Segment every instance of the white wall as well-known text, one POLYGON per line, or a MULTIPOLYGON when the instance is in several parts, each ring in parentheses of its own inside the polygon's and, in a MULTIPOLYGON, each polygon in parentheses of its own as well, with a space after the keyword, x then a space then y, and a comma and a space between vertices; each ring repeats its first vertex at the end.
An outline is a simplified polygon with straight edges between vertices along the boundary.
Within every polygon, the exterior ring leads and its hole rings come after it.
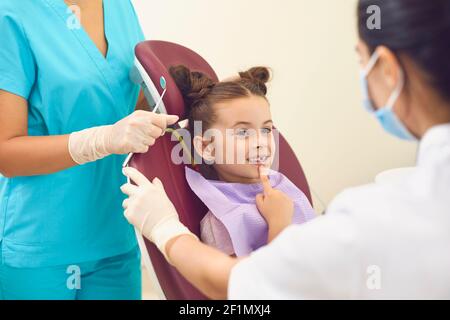
MULTIPOLYGON (((387 169, 415 164, 416 146, 396 140, 383 132, 374 119, 363 110, 360 100, 358 60, 354 48, 357 40, 356 23, 356 0, 325 0, 321 1, 301 0, 161 0, 133 0, 147 38, 172 41, 188 46, 204 56, 222 77, 256 65, 270 66, 274 71, 274 78, 270 86, 270 98, 275 121, 298 155, 312 187, 327 204, 343 188, 373 181, 375 174, 387 169)), ((315 203, 318 210, 322 209, 316 199, 315 203)))

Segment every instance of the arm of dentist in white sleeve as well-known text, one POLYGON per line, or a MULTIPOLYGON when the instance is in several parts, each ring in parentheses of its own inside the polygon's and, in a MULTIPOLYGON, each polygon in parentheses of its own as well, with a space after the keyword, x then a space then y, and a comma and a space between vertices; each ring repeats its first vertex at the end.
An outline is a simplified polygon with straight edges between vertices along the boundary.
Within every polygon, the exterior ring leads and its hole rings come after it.
POLYGON ((353 243, 352 233, 345 220, 319 218, 300 226, 291 226, 282 231, 278 222, 271 232, 271 220, 267 217, 279 215, 283 208, 289 209, 292 205, 281 192, 276 191, 258 197, 257 201, 259 209, 269 224, 269 237, 277 237, 268 245, 253 253, 250 257, 237 259, 226 255, 219 251, 202 243, 180 222, 176 210, 166 194, 160 180, 156 178, 152 183, 134 168, 125 168, 123 173, 137 184, 124 184, 120 190, 129 196, 124 202, 125 215, 129 222, 138 228, 142 234, 156 245, 170 263, 189 281, 207 296, 214 299, 296 299, 340 297, 350 292, 349 287, 355 282, 351 279, 358 276, 353 270, 351 257, 354 253, 353 247, 347 244, 353 243))

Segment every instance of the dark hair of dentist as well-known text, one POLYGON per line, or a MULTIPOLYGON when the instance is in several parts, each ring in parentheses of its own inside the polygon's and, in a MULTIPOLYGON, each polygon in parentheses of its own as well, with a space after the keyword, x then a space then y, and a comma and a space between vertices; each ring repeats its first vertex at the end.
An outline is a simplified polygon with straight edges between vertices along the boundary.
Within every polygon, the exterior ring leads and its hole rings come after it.
MULTIPOLYGON (((360 38, 357 47, 361 64, 361 83, 365 107, 386 132, 401 139, 421 142, 416 169, 393 182, 376 183, 349 189, 338 195, 330 205, 326 215, 300 226, 289 226, 265 247, 255 252, 249 257, 237 260, 204 245, 180 226, 176 212, 165 194, 161 182, 157 179, 151 183, 136 170, 130 169, 125 173, 139 184, 137 190, 125 185, 123 191, 132 196, 126 204, 128 221, 138 226, 144 219, 148 238, 155 242, 171 263, 191 282, 209 297, 237 299, 343 299, 450 298, 450 259, 447 253, 450 242, 450 196, 450 94, 450 1, 446 0, 360 0, 357 11, 360 38), (370 28, 368 22, 378 10, 381 16, 381 29, 370 28)), ((289 214, 289 200, 281 193, 271 188, 266 177, 262 176, 265 192, 256 199, 258 208, 269 224, 277 216, 289 214)))

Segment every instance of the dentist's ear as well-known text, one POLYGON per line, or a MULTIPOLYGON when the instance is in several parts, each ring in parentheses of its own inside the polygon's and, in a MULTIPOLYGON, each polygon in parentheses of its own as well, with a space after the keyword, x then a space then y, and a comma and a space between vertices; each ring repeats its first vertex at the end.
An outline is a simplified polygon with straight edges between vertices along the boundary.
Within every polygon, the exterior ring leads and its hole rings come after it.
POLYGON ((209 140, 209 141, 204 140, 203 137, 198 135, 194 137, 193 141, 193 145, 196 153, 199 155, 209 164, 213 163, 215 159, 214 149, 214 145, 213 141, 209 140))
POLYGON ((380 46, 376 49, 379 55, 379 61, 380 69, 384 77, 387 81, 388 86, 394 90, 398 84, 402 67, 396 55, 388 48, 384 46, 380 46))

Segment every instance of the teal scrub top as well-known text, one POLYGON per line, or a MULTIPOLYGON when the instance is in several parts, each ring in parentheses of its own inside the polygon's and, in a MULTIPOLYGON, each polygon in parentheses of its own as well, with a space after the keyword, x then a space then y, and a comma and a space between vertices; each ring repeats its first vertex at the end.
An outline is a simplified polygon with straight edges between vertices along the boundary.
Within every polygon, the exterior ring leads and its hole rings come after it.
MULTIPOLYGON (((33 136, 62 135, 92 127, 113 124, 134 111, 140 88, 129 80, 129 73, 133 65, 135 45, 144 39, 134 8, 129 0, 103 0, 105 32, 109 46, 106 58, 100 52, 82 27, 77 28, 72 13, 63 0, 0 0, 0 89, 22 97, 28 101, 28 135, 33 136)), ((15 267, 41 267, 62 265, 95 260, 118 255, 129 251, 136 246, 135 234, 123 215, 122 202, 124 198, 119 188, 126 181, 120 171, 125 156, 113 155, 92 163, 74 167, 54 174, 28 177, 0 178, 0 238, 3 263, 15 267)))

